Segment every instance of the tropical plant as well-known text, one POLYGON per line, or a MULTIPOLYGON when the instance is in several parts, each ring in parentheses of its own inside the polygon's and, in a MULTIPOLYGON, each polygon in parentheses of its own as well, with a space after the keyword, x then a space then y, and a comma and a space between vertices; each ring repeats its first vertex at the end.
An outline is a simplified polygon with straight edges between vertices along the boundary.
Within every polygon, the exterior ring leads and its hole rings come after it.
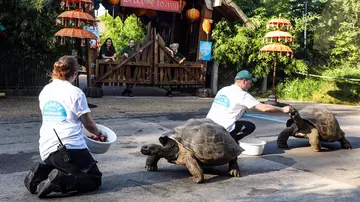
POLYGON ((118 16, 114 18, 110 15, 102 15, 101 17, 100 15, 100 20, 105 26, 105 32, 103 33, 100 41, 101 41, 102 44, 107 38, 111 38, 115 47, 117 54, 121 54, 121 50, 128 45, 130 39, 134 39, 136 43, 144 39, 144 30, 139 26, 138 25, 137 17, 134 15, 130 15, 123 23, 119 16, 118 16))

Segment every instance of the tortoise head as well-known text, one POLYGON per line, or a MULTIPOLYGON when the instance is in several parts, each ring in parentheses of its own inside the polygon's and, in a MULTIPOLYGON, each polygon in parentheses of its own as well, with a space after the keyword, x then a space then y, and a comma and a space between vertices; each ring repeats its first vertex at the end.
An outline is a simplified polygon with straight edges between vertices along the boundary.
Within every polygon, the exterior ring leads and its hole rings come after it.
POLYGON ((177 156, 179 150, 178 145, 176 141, 172 139, 167 136, 161 136, 159 139, 159 140, 162 145, 152 144, 150 144, 142 146, 141 151, 142 154, 147 155, 155 155, 161 158, 165 158, 170 161, 170 160, 174 160, 177 159, 178 154, 177 156))
POLYGON ((292 107, 292 108, 289 113, 290 118, 293 119, 299 118, 299 111, 296 109, 292 107))

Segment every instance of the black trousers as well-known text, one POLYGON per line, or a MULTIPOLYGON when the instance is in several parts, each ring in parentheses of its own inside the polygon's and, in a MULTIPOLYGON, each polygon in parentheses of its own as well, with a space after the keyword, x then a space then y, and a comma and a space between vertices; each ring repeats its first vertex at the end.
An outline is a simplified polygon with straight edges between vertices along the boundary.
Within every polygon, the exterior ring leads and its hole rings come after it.
MULTIPOLYGON (((68 153, 71 159, 69 162, 65 162, 62 157, 58 150, 50 154, 48 158, 44 162, 48 167, 52 167, 74 176, 74 178, 70 178, 76 181, 74 182, 68 182, 74 185, 69 191, 73 191, 84 192, 92 191, 96 189, 101 186, 102 181, 101 180, 102 174, 99 170, 96 164, 97 163, 93 158, 87 149, 69 149, 68 153)), ((63 188, 66 189, 65 187, 70 187, 66 186, 63 188)))
POLYGON ((236 121, 235 124, 235 128, 230 133, 230 134, 238 144, 239 141, 240 140, 248 135, 250 135, 256 128, 255 124, 249 121, 236 121))

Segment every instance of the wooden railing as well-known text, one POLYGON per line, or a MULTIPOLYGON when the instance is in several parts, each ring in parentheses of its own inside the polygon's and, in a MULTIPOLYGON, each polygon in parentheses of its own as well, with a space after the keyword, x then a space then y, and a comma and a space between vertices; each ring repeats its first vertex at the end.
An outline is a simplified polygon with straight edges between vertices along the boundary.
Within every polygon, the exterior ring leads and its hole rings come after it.
POLYGON ((203 65, 190 62, 184 62, 184 64, 178 64, 178 61, 168 52, 163 44, 159 43, 159 35, 154 35, 145 43, 140 48, 143 52, 136 52, 127 58, 123 58, 116 62, 105 62, 105 60, 97 60, 96 64, 95 79, 97 85, 110 85, 114 86, 123 84, 124 83, 128 83, 144 85, 188 85, 192 85, 196 87, 202 86, 204 82, 203 65), (169 62, 159 58, 164 57, 164 53, 170 60, 169 62))

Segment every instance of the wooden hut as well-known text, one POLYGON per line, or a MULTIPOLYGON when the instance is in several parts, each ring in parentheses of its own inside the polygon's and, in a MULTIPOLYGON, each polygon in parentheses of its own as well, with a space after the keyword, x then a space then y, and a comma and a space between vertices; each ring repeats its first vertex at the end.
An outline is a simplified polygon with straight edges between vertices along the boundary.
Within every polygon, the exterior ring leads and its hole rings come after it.
POLYGON ((90 63, 96 63, 95 76, 89 79, 89 88, 85 91, 88 96, 93 97, 102 97, 102 92, 101 87, 109 85, 117 86, 124 83, 135 84, 142 86, 147 86, 170 87, 182 91, 188 90, 205 89, 206 68, 211 65, 211 61, 201 60, 199 57, 200 41, 211 41, 211 30, 218 21, 223 19, 240 21, 249 26, 253 26, 249 20, 237 5, 231 1, 225 0, 184 0, 121 0, 117 1, 111 0, 104 0, 102 4, 109 10, 109 14, 116 15, 121 15, 122 19, 127 15, 133 13, 137 13, 143 24, 147 26, 147 35, 137 48, 143 50, 141 53, 137 52, 125 59, 122 58, 115 62, 106 62, 101 59, 95 59, 90 57, 90 63), (170 53, 166 48, 170 44, 175 42, 180 45, 179 52, 183 54, 186 58, 185 62, 180 64, 176 58, 172 57, 170 53), (207 20, 213 23, 206 25, 208 33, 205 32, 203 23, 207 20))

